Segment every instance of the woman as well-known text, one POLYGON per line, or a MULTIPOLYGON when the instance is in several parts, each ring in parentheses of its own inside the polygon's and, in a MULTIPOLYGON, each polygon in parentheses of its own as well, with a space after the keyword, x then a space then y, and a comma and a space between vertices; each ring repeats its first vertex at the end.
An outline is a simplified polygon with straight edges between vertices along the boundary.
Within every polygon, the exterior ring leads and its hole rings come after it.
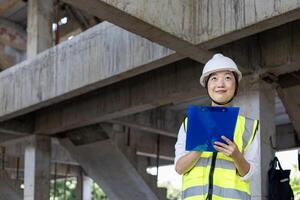
MULTIPOLYGON (((259 164, 259 136, 257 136, 258 121, 239 115, 237 120, 233 142, 222 135, 223 142, 214 142, 214 148, 218 151, 215 153, 209 152, 185 151, 186 130, 188 119, 186 118, 180 128, 177 142, 175 146, 175 169, 179 174, 183 175, 183 199, 190 200, 232 200, 240 199, 247 200, 251 198, 249 178, 254 174, 259 164)), ((200 82, 202 86, 206 88, 211 101, 211 106, 230 106, 230 103, 237 94, 238 84, 242 77, 242 75, 233 60, 220 54, 215 54, 212 59, 208 61, 204 67, 200 82)))

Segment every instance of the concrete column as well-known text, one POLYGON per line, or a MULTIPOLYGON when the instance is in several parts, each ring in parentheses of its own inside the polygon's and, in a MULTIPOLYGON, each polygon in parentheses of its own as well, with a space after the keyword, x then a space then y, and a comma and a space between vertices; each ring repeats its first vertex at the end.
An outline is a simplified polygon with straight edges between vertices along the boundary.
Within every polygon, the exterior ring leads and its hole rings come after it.
POLYGON ((83 175, 81 171, 82 171, 81 169, 79 173, 78 173, 76 186, 75 193, 76 197, 76 200, 83 200, 83 175))
POLYGON ((27 59, 30 59, 42 51, 52 46, 52 33, 53 11, 53 0, 28 0, 28 8, 27 31, 27 59))
POLYGON ((260 119, 259 135, 260 133, 260 147, 261 149, 259 157, 260 157, 260 169, 258 169, 259 173, 252 178, 251 182, 252 200, 267 200, 267 172, 269 168, 269 163, 273 157, 275 152, 271 147, 270 142, 270 137, 274 139, 275 135, 275 90, 271 85, 261 81, 256 81, 248 79, 243 81, 240 88, 240 94, 234 104, 241 107, 240 113, 251 118, 260 119))
POLYGON ((25 156, 24 179, 24 200, 49 200, 50 176, 50 169, 51 147, 51 140, 49 136, 44 136, 36 135, 29 139, 31 139, 25 149, 25 156))
POLYGON ((92 197, 92 188, 93 180, 90 178, 86 176, 83 176, 83 200, 90 200, 92 197))

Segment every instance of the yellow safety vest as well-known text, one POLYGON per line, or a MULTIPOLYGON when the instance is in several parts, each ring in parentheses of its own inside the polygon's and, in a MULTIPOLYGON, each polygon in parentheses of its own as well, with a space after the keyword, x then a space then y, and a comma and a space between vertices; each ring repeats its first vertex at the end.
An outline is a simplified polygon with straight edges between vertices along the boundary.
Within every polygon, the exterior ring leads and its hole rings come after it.
MULTIPOLYGON (((242 180, 237 171, 232 158, 220 153, 217 154, 216 158, 213 158, 213 152, 203 152, 200 158, 193 168, 183 175, 183 188, 182 194, 184 200, 205 200, 208 194, 209 186, 209 175, 212 174, 212 200, 251 200, 250 185, 249 180, 242 180), (210 167, 213 161, 215 163, 215 167, 210 167)), ((246 152, 256 133, 258 126, 258 120, 255 120, 239 115, 236 124, 234 136, 234 141, 241 153, 246 152)), ((187 117, 184 122, 184 126, 187 127, 187 117)))

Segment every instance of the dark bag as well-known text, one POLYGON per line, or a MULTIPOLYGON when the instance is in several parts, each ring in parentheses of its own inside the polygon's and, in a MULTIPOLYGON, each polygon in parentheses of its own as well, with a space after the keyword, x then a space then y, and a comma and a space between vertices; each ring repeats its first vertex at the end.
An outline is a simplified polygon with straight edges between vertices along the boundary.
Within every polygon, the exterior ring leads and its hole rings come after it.
POLYGON ((289 183, 289 180, 290 170, 283 170, 277 157, 273 157, 275 158, 270 162, 270 168, 268 172, 268 199, 271 200, 293 200, 294 198, 293 192, 289 183), (278 165, 279 169, 275 169, 278 165))

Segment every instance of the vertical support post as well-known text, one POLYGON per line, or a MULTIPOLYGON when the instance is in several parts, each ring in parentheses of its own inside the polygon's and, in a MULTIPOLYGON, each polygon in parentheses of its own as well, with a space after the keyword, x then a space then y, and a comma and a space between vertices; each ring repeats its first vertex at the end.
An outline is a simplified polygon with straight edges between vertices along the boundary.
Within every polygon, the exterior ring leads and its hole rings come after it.
POLYGON ((51 147, 51 138, 48 136, 35 135, 30 138, 31 140, 27 145, 25 149, 25 157, 24 180, 24 200, 49 200, 50 186, 50 169, 51 147))
POLYGON ((20 159, 21 158, 17 157, 16 162, 16 179, 15 186, 18 187, 19 187, 19 173, 20 163, 20 159))
POLYGON ((27 30, 27 59, 30 59, 34 57, 39 53, 43 51, 52 46, 52 33, 53 11, 53 0, 28 0, 28 7, 27 30))
POLYGON ((5 170, 5 147, 2 146, 1 148, 1 152, 2 156, 1 161, 2 161, 1 166, 2 170, 5 170))
POLYGON ((79 171, 77 178, 76 191, 75 189, 76 196, 76 200, 83 200, 83 174, 82 169, 80 166, 79 171))
POLYGON ((160 136, 158 133, 157 138, 157 148, 156 163, 157 170, 156 177, 158 183, 159 168, 160 163, 159 165, 160 150, 160 136))
POLYGON ((271 147, 270 138, 275 138, 276 134, 275 123, 275 89, 272 85, 262 81, 256 80, 250 78, 247 80, 243 80, 240 85, 239 91, 239 95, 236 101, 235 100, 235 105, 241 107, 240 113, 248 117, 260 120, 259 132, 260 140, 260 150, 259 154, 260 162, 260 168, 257 170, 260 172, 251 179, 251 184, 252 200, 266 200, 268 195, 267 184, 267 174, 269 167, 269 163, 273 157, 275 152, 273 148, 271 147))
POLYGON ((87 199, 92 199, 92 188, 93 180, 87 176, 83 176, 83 198, 84 200, 87 199))

